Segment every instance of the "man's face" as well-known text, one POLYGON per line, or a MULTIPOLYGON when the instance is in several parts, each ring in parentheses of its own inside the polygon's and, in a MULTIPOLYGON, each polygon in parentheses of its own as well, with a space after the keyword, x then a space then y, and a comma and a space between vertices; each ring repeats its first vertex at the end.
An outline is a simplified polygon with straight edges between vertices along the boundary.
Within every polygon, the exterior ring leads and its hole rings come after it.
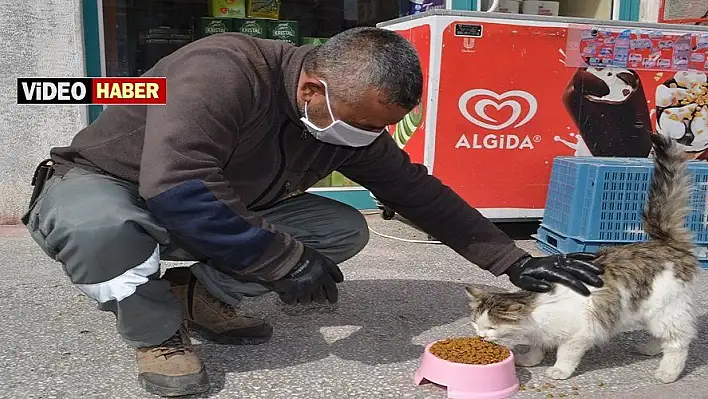
MULTIPOLYGON (((409 111, 396 105, 386 104, 380 101, 380 92, 373 87, 366 90, 360 101, 354 107, 330 97, 330 104, 335 118, 341 120, 354 127, 378 133, 388 126, 398 123, 409 111)), ((325 128, 333 122, 327 107, 324 85, 316 78, 306 76, 303 71, 298 87, 297 100, 301 115, 304 116, 305 103, 307 103, 307 109, 308 119, 318 127, 325 128)))

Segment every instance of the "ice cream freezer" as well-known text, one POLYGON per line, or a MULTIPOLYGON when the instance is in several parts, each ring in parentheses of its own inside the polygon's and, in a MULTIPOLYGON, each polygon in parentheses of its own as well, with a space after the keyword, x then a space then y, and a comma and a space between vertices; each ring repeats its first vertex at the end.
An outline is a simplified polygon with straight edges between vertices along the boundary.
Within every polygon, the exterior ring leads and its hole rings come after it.
POLYGON ((708 159, 708 27, 507 14, 457 11, 438 9, 381 23, 380 27, 396 31, 408 39, 418 51, 422 64, 425 85, 421 104, 389 131, 414 162, 421 163, 486 216, 495 220, 538 219, 542 217, 553 158, 559 156, 649 157, 651 151, 650 134, 656 132, 676 138, 691 158, 708 159))

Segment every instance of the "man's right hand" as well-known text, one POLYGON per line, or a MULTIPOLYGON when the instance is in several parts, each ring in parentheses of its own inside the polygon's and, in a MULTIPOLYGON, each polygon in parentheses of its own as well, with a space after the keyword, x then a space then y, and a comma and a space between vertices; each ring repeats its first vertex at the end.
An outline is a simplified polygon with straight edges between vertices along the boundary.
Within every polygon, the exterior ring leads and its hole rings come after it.
POLYGON ((336 284, 341 283, 344 279, 342 272, 334 262, 314 249, 304 246, 303 254, 293 269, 281 279, 271 283, 274 291, 279 295, 281 300, 287 304, 306 304, 314 301, 320 303, 327 301, 331 303, 336 303, 338 299, 338 290, 336 284))
POLYGON ((591 253, 570 253, 562 255, 554 255, 542 257, 535 257, 527 256, 518 261, 505 272, 513 284, 525 290, 537 292, 550 292, 554 283, 562 284, 585 296, 592 294, 585 284, 600 288, 605 284, 600 276, 604 273, 603 267, 592 263, 596 256, 591 253))

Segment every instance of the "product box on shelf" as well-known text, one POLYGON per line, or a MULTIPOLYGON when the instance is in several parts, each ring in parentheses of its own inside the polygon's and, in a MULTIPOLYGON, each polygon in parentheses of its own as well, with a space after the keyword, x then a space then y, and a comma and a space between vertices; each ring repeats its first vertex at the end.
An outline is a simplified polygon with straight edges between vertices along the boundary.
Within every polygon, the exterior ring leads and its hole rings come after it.
POLYGON ((412 15, 420 13, 427 11, 431 9, 440 8, 445 8, 445 0, 408 0, 408 7, 407 14, 412 15))
POLYGON ((199 21, 199 37, 203 37, 208 36, 215 34, 234 31, 233 30, 232 18, 210 17, 202 17, 199 21))
POLYGON ((550 16, 559 16, 559 11, 560 3, 557 1, 544 1, 528 0, 524 0, 521 6, 521 10, 523 14, 541 15, 550 16))
POLYGON ((252 18, 250 19, 233 19, 233 31, 255 37, 264 38, 269 38, 269 20, 265 19, 260 19, 252 18))
POLYGON ((269 20, 269 38, 286 42, 295 45, 300 45, 299 23, 296 21, 288 21, 278 20, 280 21, 269 20))
MULTIPOLYGON (((509 13, 516 14, 520 13, 522 0, 499 0, 498 8, 494 12, 505 13, 509 13)), ((488 10, 491 6, 493 4, 493 0, 484 0, 481 2, 482 10, 484 11, 488 10)))
POLYGON ((209 0, 209 10, 212 17, 246 18, 246 0, 209 0))
POLYGON ((279 18, 280 4, 280 0, 249 0, 246 15, 250 18, 262 18, 278 20, 279 18))

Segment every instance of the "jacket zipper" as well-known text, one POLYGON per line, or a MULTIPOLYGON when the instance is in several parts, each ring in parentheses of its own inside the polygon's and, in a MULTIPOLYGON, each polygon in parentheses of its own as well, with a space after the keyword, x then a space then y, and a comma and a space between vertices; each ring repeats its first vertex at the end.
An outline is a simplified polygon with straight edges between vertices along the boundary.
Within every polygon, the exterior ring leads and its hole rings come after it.
MULTIPOLYGON (((246 208, 251 208, 253 204, 257 203, 265 197, 273 188, 284 174, 286 165, 284 142, 284 131, 288 123, 284 123, 279 133, 279 148, 281 157, 281 161, 279 166, 279 170, 275 178, 263 192, 255 199, 248 204, 246 208)), ((263 205, 253 208, 254 211, 265 209, 273 203, 277 201, 284 192, 289 189, 290 184, 287 181, 286 183, 277 194, 274 199, 263 205)))

